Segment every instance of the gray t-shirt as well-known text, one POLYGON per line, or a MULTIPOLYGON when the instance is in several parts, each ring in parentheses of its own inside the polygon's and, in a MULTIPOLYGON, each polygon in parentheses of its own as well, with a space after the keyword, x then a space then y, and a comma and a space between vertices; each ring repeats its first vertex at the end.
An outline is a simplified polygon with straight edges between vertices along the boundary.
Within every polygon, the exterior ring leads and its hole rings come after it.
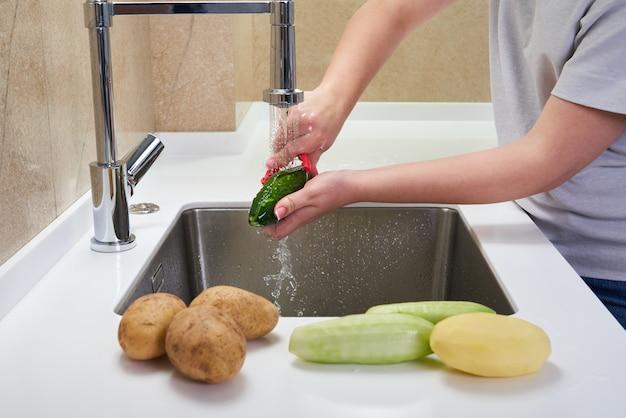
MULTIPOLYGON (((526 134, 535 123, 550 95, 585 106, 626 115, 626 0, 491 0, 490 50, 492 93, 496 126, 500 143, 509 143, 526 134)), ((581 276, 626 281, 626 131, 593 162, 562 185, 550 191, 519 200, 518 204, 529 213, 540 228, 581 276)))

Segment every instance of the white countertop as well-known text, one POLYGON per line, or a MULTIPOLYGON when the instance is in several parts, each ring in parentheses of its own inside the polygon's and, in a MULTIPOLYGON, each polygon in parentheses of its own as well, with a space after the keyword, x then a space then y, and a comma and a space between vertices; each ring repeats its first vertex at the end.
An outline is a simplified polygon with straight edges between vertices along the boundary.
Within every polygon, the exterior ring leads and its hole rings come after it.
MULTIPOLYGON (((622 399, 626 382, 626 334, 523 212, 514 203, 458 207, 479 240, 483 251, 515 305, 518 316, 540 325, 551 337, 553 353, 541 373, 514 379, 483 379, 447 370, 434 359, 389 366, 321 365, 301 363, 286 350, 292 327, 318 318, 281 318, 277 329, 263 340, 251 342, 242 372, 231 381, 215 386, 188 381, 175 372, 166 359, 150 362, 133 362, 123 355, 117 343, 118 316, 112 310, 184 206, 197 202, 213 205, 248 202, 257 191, 267 147, 267 124, 262 106, 255 104, 239 134, 165 135, 166 151, 142 183, 133 201, 154 201, 162 207, 158 214, 130 217, 138 242, 136 249, 120 254, 98 254, 89 249, 88 195, 70 209, 69 213, 0 269, 0 293, 17 294, 18 280, 36 285, 0 321, 0 414, 4 417, 245 417, 448 417, 462 415, 489 417, 626 417, 622 399), (42 275, 38 273, 49 260, 56 263, 42 275), (48 260, 57 248, 64 249, 57 259, 48 260)), ((346 126, 336 146, 325 157, 319 169, 365 166, 427 158, 494 145, 494 129, 481 105, 361 105, 346 126)), ((14 303, 0 298, 6 311, 14 303)))

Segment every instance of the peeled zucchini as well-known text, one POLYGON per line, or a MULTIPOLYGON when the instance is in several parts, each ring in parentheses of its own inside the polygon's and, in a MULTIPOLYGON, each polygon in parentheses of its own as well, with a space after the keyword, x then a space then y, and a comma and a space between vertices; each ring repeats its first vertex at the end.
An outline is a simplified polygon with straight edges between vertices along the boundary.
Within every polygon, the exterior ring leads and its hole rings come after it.
POLYGON ((270 177, 257 194, 252 203, 249 213, 249 225, 259 227, 269 225, 278 221, 274 213, 275 206, 280 199, 303 188, 308 179, 308 175, 304 168, 301 166, 280 171, 270 177))
POLYGON ((419 302, 411 302, 390 304, 374 306, 367 310, 367 314, 377 314, 400 313, 414 315, 422 318, 434 324, 448 317, 466 313, 476 312, 495 313, 493 309, 477 303, 466 301, 423 301, 419 302))
POLYGON ((535 372, 541 369, 551 352, 550 340, 545 332, 539 327, 523 319, 495 314, 469 313, 448 318, 435 325, 430 341, 432 348, 439 358, 448 366, 475 375, 489 377, 510 377, 523 375, 535 372))
POLYGON ((389 364, 418 359, 431 353, 429 341, 433 326, 430 322, 415 316, 403 314, 373 315, 359 314, 296 327, 292 334, 289 345, 289 351, 302 359, 313 362, 326 363, 389 364))

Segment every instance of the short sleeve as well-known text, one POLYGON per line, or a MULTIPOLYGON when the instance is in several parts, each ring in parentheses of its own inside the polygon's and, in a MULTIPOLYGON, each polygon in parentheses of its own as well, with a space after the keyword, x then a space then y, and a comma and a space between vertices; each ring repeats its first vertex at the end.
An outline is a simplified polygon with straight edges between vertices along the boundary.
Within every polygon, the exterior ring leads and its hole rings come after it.
POLYGON ((567 101, 598 109, 616 113, 626 114, 626 0, 599 0, 594 2, 587 12, 580 21, 580 29, 576 37, 574 53, 565 64, 554 88, 552 94, 567 101))

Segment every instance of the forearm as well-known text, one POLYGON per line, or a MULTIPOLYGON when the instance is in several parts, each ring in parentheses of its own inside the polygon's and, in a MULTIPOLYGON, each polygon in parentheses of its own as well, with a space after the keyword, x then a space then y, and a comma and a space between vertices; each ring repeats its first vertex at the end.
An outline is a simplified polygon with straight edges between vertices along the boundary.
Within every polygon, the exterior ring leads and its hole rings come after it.
POLYGON ((556 187, 565 177, 558 166, 550 164, 548 155, 543 155, 528 141, 522 140, 512 144, 484 151, 436 160, 399 165, 355 172, 350 178, 351 202, 366 201, 401 203, 449 203, 470 204, 491 203, 512 200, 532 195, 556 187))
POLYGON ((451 0, 369 0, 355 13, 348 23, 322 81, 321 86, 332 94, 337 100, 341 101, 346 115, 350 111, 370 81, 390 56, 404 37, 414 28, 421 23, 427 20, 453 1, 451 0))
POLYGON ((413 163, 357 172, 349 179, 350 201, 361 201, 447 203, 490 203, 517 199, 553 189, 569 179, 598 157, 626 128, 626 116, 602 111, 571 103, 552 96, 547 102, 538 121, 528 134, 511 144, 484 151, 431 161, 413 163))
POLYGON ((403 203, 491 203, 516 199, 553 189, 569 179, 602 154, 626 128, 626 115, 612 113, 579 105, 552 96, 547 102, 538 121, 529 133, 512 144, 484 151, 436 160, 358 171, 330 171, 313 178, 304 188, 280 200, 276 206, 276 213, 281 222, 265 231, 275 238, 283 237, 299 227, 340 206, 361 201, 403 203))

